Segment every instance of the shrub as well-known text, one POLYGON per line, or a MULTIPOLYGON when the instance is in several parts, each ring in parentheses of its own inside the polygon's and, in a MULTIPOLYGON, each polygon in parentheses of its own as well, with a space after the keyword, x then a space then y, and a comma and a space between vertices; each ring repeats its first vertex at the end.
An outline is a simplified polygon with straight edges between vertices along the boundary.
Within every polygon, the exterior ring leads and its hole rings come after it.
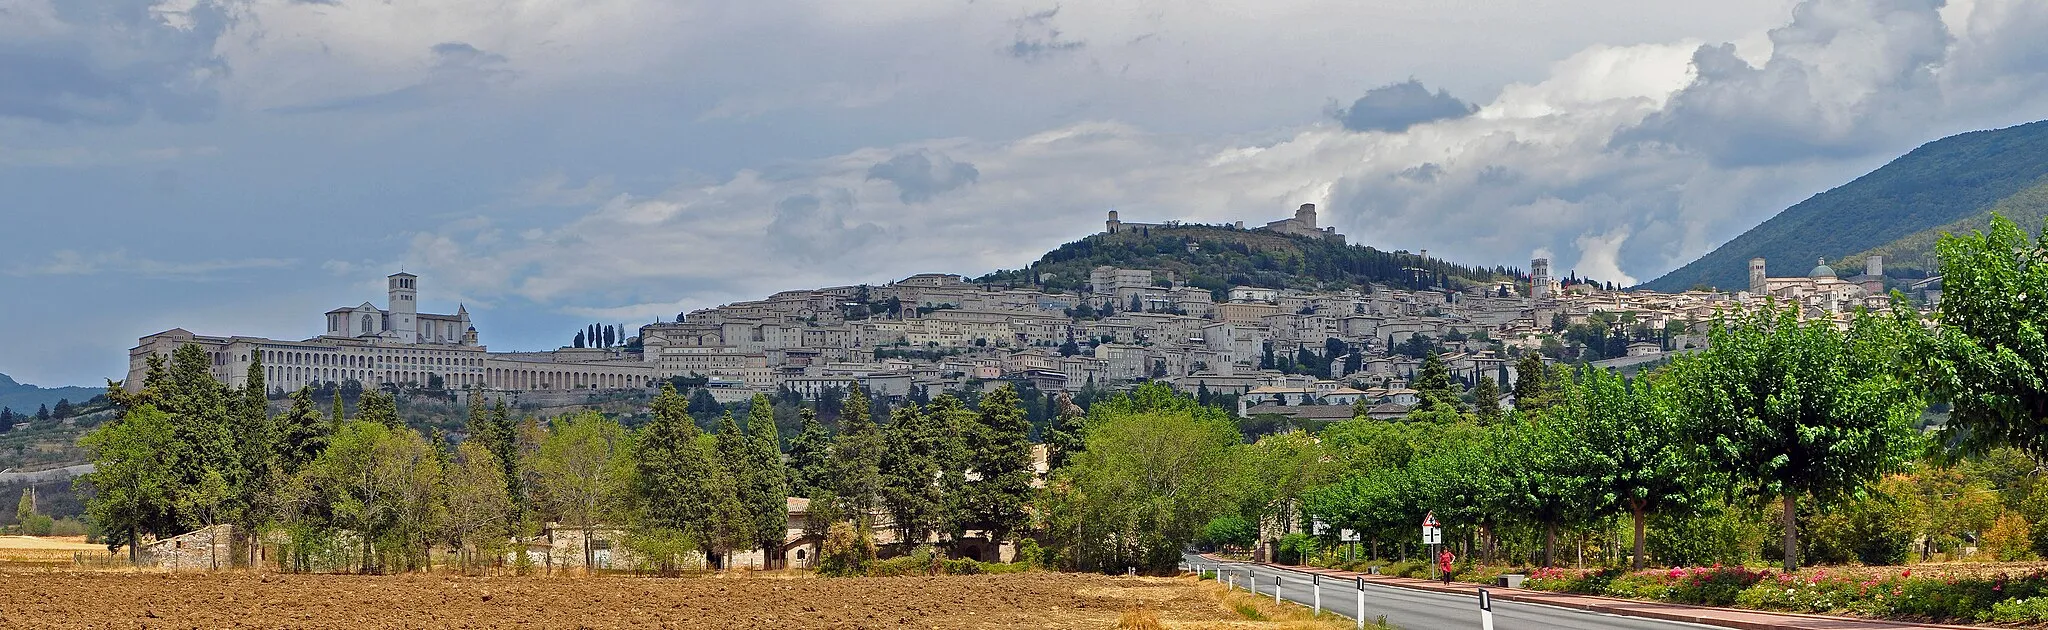
POLYGON ((1024 538, 1019 542, 1016 561, 1029 567, 1043 569, 1050 568, 1045 550, 1033 538, 1024 538))
POLYGON ((867 573, 878 552, 870 534, 863 528, 856 528, 851 523, 839 522, 831 525, 821 546, 817 567, 820 575, 834 577, 855 576, 867 573))
POLYGON ((1255 524, 1236 514, 1229 514, 1211 519, 1203 528, 1198 541, 1216 548, 1231 547, 1240 549, 1249 547, 1257 541, 1258 533, 1255 524))
POLYGON ((1405 560, 1388 564, 1381 569, 1383 574, 1400 577, 1419 578, 1426 578, 1430 576, 1427 562, 1416 560, 1405 560))
POLYGON ((1309 535, 1297 532, 1288 534, 1281 538, 1276 548, 1276 560, 1281 564, 1301 564, 1304 559, 1312 557, 1316 554, 1319 548, 1319 542, 1309 535))
POLYGON ((1666 592, 1659 599, 1676 603, 1717 606, 1729 606, 1734 604, 1739 594, 1750 587, 1771 577, 1771 572, 1752 570, 1745 567, 1717 567, 1673 569, 1664 572, 1669 581, 1666 592))
POLYGON ((1994 604, 1990 614, 1990 621, 2001 623, 2039 623, 2048 620, 2048 597, 2031 597, 2004 600, 1994 604))
POLYGON ((1645 549, 1651 557, 1674 566, 1743 565, 1761 561, 1765 541, 1771 539, 1772 529, 1771 523, 1743 508, 1728 506, 1712 506, 1698 515, 1660 514, 1651 516, 1645 549))
POLYGON ((919 546, 909 555, 873 562, 868 565, 866 575, 876 577, 889 577, 919 575, 934 575, 944 568, 943 559, 939 558, 929 546, 919 546))
POLYGON ((1547 591, 1597 595, 1609 593, 1609 584, 1623 573, 1620 569, 1597 570, 1579 570, 1560 568, 1535 568, 1528 573, 1523 586, 1530 589, 1547 591))
POLYGON ((1998 517, 1992 526, 1983 536, 1980 552, 1989 553, 1999 561, 2007 562, 2035 559, 2031 546, 2031 534, 2029 524, 2023 516, 2013 513, 2007 513, 1998 517))

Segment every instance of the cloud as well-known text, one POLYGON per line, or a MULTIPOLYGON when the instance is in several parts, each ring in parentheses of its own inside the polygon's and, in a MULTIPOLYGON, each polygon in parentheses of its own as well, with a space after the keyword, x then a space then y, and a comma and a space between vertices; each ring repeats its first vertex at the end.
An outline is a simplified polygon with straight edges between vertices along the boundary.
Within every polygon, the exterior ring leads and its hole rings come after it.
POLYGON ((1432 94, 1419 80, 1411 79, 1406 82, 1391 84, 1369 90, 1349 107, 1335 109, 1331 114, 1348 129, 1354 131, 1379 131, 1402 132, 1417 124, 1464 117, 1476 111, 1476 107, 1458 99, 1441 89, 1432 94))
POLYGON ((1015 21, 1017 31, 1013 41, 1004 50, 1009 56, 1029 62, 1039 61, 1063 53, 1077 51, 1085 47, 1086 41, 1065 39, 1060 29, 1053 25, 1052 21, 1060 12, 1060 6, 1031 13, 1015 21))
POLYGON ((1575 239, 1575 244, 1580 252, 1580 258, 1573 268, 1574 272, 1582 277, 1611 282, 1624 286, 1632 286, 1638 283, 1634 277, 1622 271, 1619 264, 1619 252, 1622 245, 1631 236, 1628 226, 1622 226, 1603 234, 1584 234, 1575 239))
POLYGON ((1792 23, 1769 32, 1773 52, 1761 66, 1754 66, 1740 57, 1732 44, 1701 45, 1692 56, 1695 79, 1671 98, 1668 106, 1618 138, 1623 143, 1662 142, 1703 154, 1724 165, 1776 164, 1815 157, 1838 158, 1869 153, 1905 133, 1920 129, 1943 108, 1945 95, 1938 77, 1954 40, 1940 13, 1943 0, 1808 0, 1795 7, 1792 23))
POLYGON ((126 125, 150 115, 171 122, 193 122, 211 119, 218 103, 216 84, 226 73, 226 67, 212 51, 215 42, 229 26, 228 11, 218 2, 201 0, 184 9, 173 9, 153 0, 111 0, 84 2, 65 0, 0 0, 0 116, 56 123, 126 125))
POLYGON ((297 259, 259 258, 233 259, 217 259, 201 261, 171 262, 131 256, 121 249, 95 253, 84 253, 68 249, 56 251, 45 263, 20 266, 9 273, 15 276, 86 276, 108 274, 157 279, 202 280, 210 279, 223 272, 269 269, 287 269, 297 266, 297 259))
POLYGON ((972 163, 956 162, 942 154, 933 154, 922 150, 898 154, 869 168, 866 179, 889 181, 900 190, 900 199, 905 203, 919 203, 931 200, 935 195, 955 190, 974 183, 981 175, 972 163))
POLYGON ((361 95, 342 97, 309 104, 279 107, 272 111, 287 114, 303 114, 358 110, 393 111, 429 107, 476 96, 514 77, 505 56, 481 50, 464 42, 444 42, 429 47, 430 65, 425 79, 397 89, 361 95))

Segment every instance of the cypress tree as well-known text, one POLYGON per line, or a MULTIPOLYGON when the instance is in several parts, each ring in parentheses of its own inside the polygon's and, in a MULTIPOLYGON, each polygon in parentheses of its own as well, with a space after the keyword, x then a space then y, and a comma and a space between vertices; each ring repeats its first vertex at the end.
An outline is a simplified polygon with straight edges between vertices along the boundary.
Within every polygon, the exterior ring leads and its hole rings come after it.
POLYGON ((892 421, 885 433, 885 445, 880 467, 882 483, 882 501, 894 521, 900 540, 912 543, 921 542, 944 524, 942 483, 947 436, 942 433, 943 416, 913 403, 892 414, 892 421))
POLYGON ((791 495, 815 498, 819 490, 827 490, 832 481, 831 436, 817 418, 817 414, 813 409, 805 408, 800 411, 801 432, 791 441, 788 466, 791 495))
POLYGON ((333 425, 331 421, 324 419, 314 408, 309 388, 302 387, 289 396, 290 406, 276 421, 276 438, 273 443, 273 459, 279 471, 288 476, 296 473, 316 458, 326 447, 333 425))
POLYGON ((840 423, 841 430, 831 448, 834 492, 843 506, 842 510, 864 526, 872 522, 872 514, 880 506, 881 480, 880 465, 885 447, 884 436, 871 417, 870 402, 862 387, 850 387, 843 405, 840 423))
POLYGON ((702 434, 687 412, 687 401, 670 385, 665 385, 651 404, 652 418, 635 443, 635 463, 638 473, 634 491, 650 525, 680 531, 697 543, 709 546, 713 518, 716 465, 700 444, 702 434))
POLYGON ((748 462, 746 478, 742 480, 742 497, 753 511, 755 526, 754 542, 762 549, 770 567, 774 566, 787 533, 788 472, 782 460, 782 453, 772 405, 764 395, 756 394, 749 415, 746 448, 748 462))

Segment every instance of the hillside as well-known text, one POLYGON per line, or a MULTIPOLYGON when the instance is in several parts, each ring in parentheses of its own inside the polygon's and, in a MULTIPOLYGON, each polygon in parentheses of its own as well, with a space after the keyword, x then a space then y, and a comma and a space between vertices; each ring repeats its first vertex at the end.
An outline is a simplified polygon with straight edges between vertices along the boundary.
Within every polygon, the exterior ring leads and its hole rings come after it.
POLYGON ((21 384, 4 374, 0 374, 0 408, 8 408, 20 413, 32 414, 42 405, 54 406, 61 400, 67 399, 74 403, 83 403, 106 392, 105 388, 83 387, 66 387, 44 388, 33 385, 21 384))
POLYGON ((1965 233, 1989 229, 1991 215, 1996 213, 2014 221, 2028 233, 2039 233, 2048 217, 2048 175, 2044 177, 2033 186, 1993 204, 1990 208, 1960 220, 1911 234, 1896 241, 1845 257, 1841 268, 1860 269, 1864 259, 1871 255, 1883 255, 1887 275, 1901 277, 1933 275, 1939 266, 1934 258, 1934 249, 1941 236, 1948 233, 1965 233))
POLYGON ((1090 270, 1102 265, 1170 271, 1175 279, 1208 290, 1220 297, 1232 286, 1257 286, 1271 288, 1328 289, 1354 288, 1371 282, 1406 288, 1441 287, 1460 288, 1521 275, 1517 269, 1467 267, 1403 252, 1385 252, 1369 247, 1337 243, 1332 240, 1214 226, 1180 225, 1089 236, 1056 248, 1025 269, 997 271, 976 281, 988 283, 1039 284, 1049 289, 1076 290, 1088 282, 1090 270))
POLYGON ((1853 181, 1800 202, 1695 261, 1642 286, 1659 291, 1681 291, 1700 284, 1726 288, 1746 287, 1747 260, 1759 256, 1771 260, 1774 276, 1810 268, 1816 259, 1826 257, 1838 269, 1859 269, 1863 255, 1881 250, 1899 252, 1898 265, 1887 254, 1887 276, 1916 277, 1925 267, 1925 253, 1942 228, 1979 220, 1995 207, 2009 202, 2014 210, 2039 207, 2041 200, 2027 201, 2021 193, 2035 193, 2048 179, 2048 120, 2004 129, 1966 133, 1931 142, 1853 181))

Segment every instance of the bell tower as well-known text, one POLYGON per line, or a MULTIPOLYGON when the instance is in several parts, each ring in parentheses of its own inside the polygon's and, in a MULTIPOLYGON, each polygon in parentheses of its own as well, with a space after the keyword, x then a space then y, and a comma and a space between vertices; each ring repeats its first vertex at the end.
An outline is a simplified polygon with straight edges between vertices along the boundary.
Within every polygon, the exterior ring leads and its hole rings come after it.
POLYGON ((417 276, 402 272, 388 277, 387 293, 388 297, 388 329, 395 333, 401 342, 410 344, 419 342, 417 315, 417 276))
POLYGON ((1766 262, 1764 258, 1759 257, 1750 259, 1748 268, 1749 284, 1749 293, 1760 295, 1767 293, 1767 283, 1766 262))

